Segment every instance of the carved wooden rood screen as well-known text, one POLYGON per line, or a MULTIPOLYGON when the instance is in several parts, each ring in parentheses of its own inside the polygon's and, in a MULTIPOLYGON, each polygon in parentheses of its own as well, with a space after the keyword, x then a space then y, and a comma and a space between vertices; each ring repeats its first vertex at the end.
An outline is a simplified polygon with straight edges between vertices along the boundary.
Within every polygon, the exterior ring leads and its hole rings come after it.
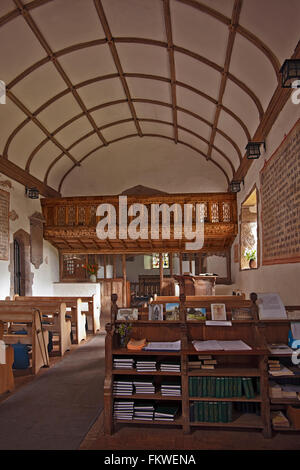
MULTIPOLYGON (((165 252, 185 252, 185 242, 189 241, 184 238, 184 231, 181 239, 174 239, 174 217, 171 211, 170 224, 171 232, 170 239, 163 239, 161 233, 161 220, 159 224, 160 230, 159 239, 151 239, 150 223, 147 239, 119 239, 118 223, 119 219, 119 196, 102 196, 100 197, 81 197, 49 199, 45 198, 41 200, 45 220, 44 231, 44 238, 50 242, 63 253, 142 253, 165 252), (115 239, 102 240, 97 237, 96 226, 100 218, 96 216, 97 207, 101 204, 110 204, 114 206, 116 213, 117 230, 115 239)), ((203 249, 207 251, 222 251, 230 247, 237 234, 237 218, 236 195, 229 193, 207 193, 203 194, 176 194, 145 196, 127 196, 127 208, 136 203, 144 204, 151 215, 151 204, 166 204, 170 207, 174 204, 179 204, 184 215, 184 204, 203 204, 202 209, 205 217, 204 232, 204 244, 203 249)), ((192 218, 192 226, 194 231, 196 226, 195 209, 192 218)), ((127 216, 127 226, 136 217, 127 216)))

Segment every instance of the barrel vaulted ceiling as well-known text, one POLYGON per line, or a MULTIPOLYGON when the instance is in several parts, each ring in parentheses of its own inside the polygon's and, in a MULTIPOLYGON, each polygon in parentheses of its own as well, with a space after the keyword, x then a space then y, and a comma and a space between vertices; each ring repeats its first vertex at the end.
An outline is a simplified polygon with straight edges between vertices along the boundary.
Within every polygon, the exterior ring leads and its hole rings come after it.
MULTIPOLYGON (((230 180, 246 172, 245 147, 250 139, 264 138, 272 124, 287 98, 280 86, 280 66, 286 58, 299 55, 299 28, 300 0, 4 0, 0 0, 0 77, 7 85, 7 105, 0 105, 0 171, 26 184, 37 185, 45 196, 64 194, 64 184, 72 179, 72 174, 79 176, 93 162, 92 168, 97 168, 116 151, 121 153, 125 168, 132 149, 131 143, 139 141, 139 149, 160 141, 162 150, 177 154, 179 149, 188 166, 190 156, 221 179, 227 189, 230 180)), ((158 144, 155 157, 160 157, 158 144)))

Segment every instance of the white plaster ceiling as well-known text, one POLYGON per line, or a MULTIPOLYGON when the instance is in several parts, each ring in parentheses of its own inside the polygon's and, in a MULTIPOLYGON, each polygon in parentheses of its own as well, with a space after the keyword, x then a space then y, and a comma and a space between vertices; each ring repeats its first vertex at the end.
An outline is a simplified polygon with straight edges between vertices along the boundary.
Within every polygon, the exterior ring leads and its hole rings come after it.
POLYGON ((188 191, 188 181, 192 182, 191 190, 200 192, 205 180, 211 184, 211 190, 226 190, 244 154, 248 138, 254 136, 278 84, 280 64, 292 55, 299 39, 300 0, 18 0, 0 0, 0 79, 5 81, 7 88, 7 105, 0 105, 0 155, 65 195, 81 190, 81 194, 106 191, 110 181, 110 194, 141 184, 172 192, 188 191), (179 177, 184 180, 180 186, 179 177))

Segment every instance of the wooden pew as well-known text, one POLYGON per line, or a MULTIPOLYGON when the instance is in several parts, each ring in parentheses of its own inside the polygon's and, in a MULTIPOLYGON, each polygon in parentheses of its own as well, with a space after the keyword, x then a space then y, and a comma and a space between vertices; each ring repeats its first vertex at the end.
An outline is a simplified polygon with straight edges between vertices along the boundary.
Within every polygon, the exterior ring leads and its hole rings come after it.
POLYGON ((14 389, 14 379, 12 367, 14 359, 14 351, 12 346, 6 346, 3 340, 4 332, 4 326, 2 322, 0 322, 0 348, 2 344, 5 349, 5 364, 0 363, 0 394, 13 391, 14 389))
MULTIPOLYGON (((18 306, 22 305, 26 309, 29 307, 38 309, 41 311, 44 330, 50 331, 54 334, 59 336, 59 353, 62 357, 66 351, 70 349, 71 345, 71 323, 70 319, 66 318, 66 305, 63 303, 58 303, 57 301, 45 302, 31 302, 19 300, 17 301, 8 301, 8 305, 12 305, 14 304, 18 306), (45 314, 48 317, 44 317, 45 314)), ((7 301, 0 301, 0 309, 7 304, 7 301)), ((15 331, 16 327, 13 328, 15 331)))
POLYGON ((41 313, 37 310, 33 310, 30 306, 16 305, 16 302, 11 302, 1 301, 0 312, 0 322, 10 323, 14 324, 19 322, 21 330, 23 323, 27 326, 28 335, 8 334, 3 334, 3 341, 8 345, 20 343, 23 344, 30 344, 32 347, 32 373, 37 374, 40 368, 44 366, 49 367, 48 344, 49 334, 43 327, 41 320, 41 313))
MULTIPOLYGON (((66 303, 67 307, 73 309, 74 315, 73 319, 77 330, 77 325, 82 319, 75 313, 77 308, 77 300, 81 298, 81 312, 91 317, 92 323, 92 329, 94 334, 100 330, 100 314, 99 307, 96 302, 96 295, 91 296, 82 297, 68 296, 52 296, 48 297, 30 296, 18 296, 14 299, 17 301, 36 301, 41 300, 46 302, 47 301, 57 300, 59 302, 66 303), (83 303, 88 305, 87 309, 82 306, 83 303)), ((79 342, 83 339, 87 339, 85 337, 81 339, 80 338, 79 342)), ((80 323, 80 331, 82 329, 80 323)))
MULTIPOLYGON (((66 304, 66 307, 71 309, 72 317, 72 322, 75 326, 76 332, 76 343, 79 344, 82 340, 86 340, 86 331, 85 327, 86 321, 86 315, 88 311, 83 312, 82 306, 82 298, 78 297, 54 297, 24 296, 15 296, 15 302, 23 302, 33 306, 38 305, 43 311, 43 307, 55 302, 57 306, 62 303, 66 304)), ((84 297, 83 299, 89 299, 89 307, 92 297, 84 297)))

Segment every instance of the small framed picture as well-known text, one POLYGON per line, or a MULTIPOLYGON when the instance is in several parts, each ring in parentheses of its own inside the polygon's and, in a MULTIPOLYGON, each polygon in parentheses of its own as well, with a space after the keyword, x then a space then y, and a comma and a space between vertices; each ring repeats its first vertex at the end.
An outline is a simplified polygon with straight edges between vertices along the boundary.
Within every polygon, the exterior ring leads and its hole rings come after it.
POLYGON ((172 320, 174 321, 179 320, 179 303, 167 303, 166 306, 166 319, 168 320, 172 320))
POLYGON ((232 308, 232 320, 252 320, 253 318, 252 312, 250 308, 232 308))
POLYGON ((211 314, 212 320, 217 321, 221 321, 226 320, 226 308, 225 304, 211 304, 211 314))
POLYGON ((120 308, 122 309, 118 309, 117 318, 117 320, 133 321, 138 320, 138 309, 136 308, 120 308))
POLYGON ((150 304, 149 306, 149 310, 148 319, 152 321, 159 321, 163 320, 163 305, 161 304, 150 304))
POLYGON ((187 320, 195 320, 197 321, 206 319, 206 308, 187 308, 187 320))

